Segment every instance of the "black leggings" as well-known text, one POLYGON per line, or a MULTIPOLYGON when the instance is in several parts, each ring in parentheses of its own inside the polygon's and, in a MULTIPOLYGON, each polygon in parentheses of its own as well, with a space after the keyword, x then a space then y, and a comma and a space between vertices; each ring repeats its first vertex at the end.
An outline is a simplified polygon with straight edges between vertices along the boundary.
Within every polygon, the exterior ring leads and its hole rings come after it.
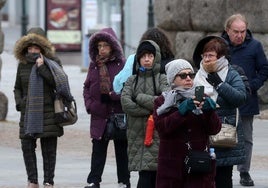
POLYGON ((156 184, 156 173, 158 172, 154 171, 148 171, 142 170, 144 171, 139 171, 139 176, 137 188, 155 188, 156 184))
MULTIPOLYGON (((89 183, 94 183, 99 184, 102 180, 102 176, 104 168, 106 162, 107 152, 109 141, 102 139, 100 140, 92 139, 93 149, 92 147, 91 164, 91 170, 88 176, 87 181, 89 183)), ((130 173, 128 170, 128 166, 127 145, 127 140, 113 140, 114 144, 115 154, 116 159, 117 173, 118 183, 130 184, 130 173)))
MULTIPOLYGON (((43 161, 44 179, 43 183, 48 183, 54 185, 54 176, 56 161, 57 140, 57 137, 49 137, 47 138, 41 138, 40 140, 42 153, 43 161)), ((21 146, 25 165, 29 182, 34 183, 38 183, 38 172, 37 168, 36 149, 36 139, 22 139, 21 142, 21 146)))

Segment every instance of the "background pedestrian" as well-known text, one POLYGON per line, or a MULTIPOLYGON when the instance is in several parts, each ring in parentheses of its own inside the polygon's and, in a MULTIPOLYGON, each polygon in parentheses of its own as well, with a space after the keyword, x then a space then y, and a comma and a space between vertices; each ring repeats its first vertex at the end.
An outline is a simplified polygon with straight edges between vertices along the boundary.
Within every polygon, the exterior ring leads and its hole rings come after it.
POLYGON ((225 30, 221 36, 228 42, 230 50, 231 64, 237 65, 243 68, 247 77, 248 77, 251 94, 248 99, 246 103, 239 108, 243 129, 245 140, 245 152, 246 159, 245 163, 238 165, 237 168, 240 173, 240 184, 244 186, 254 186, 254 182, 251 177, 249 173, 251 164, 252 153, 253 149, 253 123, 254 115, 259 114, 259 109, 258 94, 257 92, 268 78, 268 63, 262 45, 258 40, 254 39, 252 34, 248 27, 248 23, 245 17, 241 14, 235 14, 226 19, 225 26, 225 30))

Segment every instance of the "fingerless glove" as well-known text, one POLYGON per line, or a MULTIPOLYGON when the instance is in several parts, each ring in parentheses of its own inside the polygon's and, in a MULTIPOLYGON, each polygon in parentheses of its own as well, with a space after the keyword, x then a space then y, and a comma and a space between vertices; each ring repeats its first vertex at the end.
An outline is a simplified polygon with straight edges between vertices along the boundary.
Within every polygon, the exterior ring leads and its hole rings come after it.
POLYGON ((193 101, 193 99, 189 98, 187 99, 186 99, 178 105, 178 110, 181 115, 185 115, 188 111, 192 111, 192 110, 196 109, 196 107, 193 101))
POLYGON ((216 108, 216 104, 210 97, 206 97, 203 105, 202 108, 203 111, 215 110, 216 108))

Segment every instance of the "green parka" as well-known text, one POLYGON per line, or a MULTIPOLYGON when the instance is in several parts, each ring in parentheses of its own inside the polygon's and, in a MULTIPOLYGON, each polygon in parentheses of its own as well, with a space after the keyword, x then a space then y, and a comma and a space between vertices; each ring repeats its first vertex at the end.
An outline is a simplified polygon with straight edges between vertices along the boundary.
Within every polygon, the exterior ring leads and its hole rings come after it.
MULTIPOLYGON (((14 52, 15 57, 18 59, 19 63, 17 69, 14 91, 16 107, 17 111, 20 111, 20 121, 19 125, 20 127, 20 131, 19 138, 26 138, 24 132, 24 118, 26 106, 26 102, 28 91, 29 80, 32 68, 34 64, 26 61, 25 55, 29 46, 34 44, 41 48, 41 53, 47 58, 57 61, 55 57, 54 49, 50 41, 48 41, 45 37, 35 33, 29 33, 17 41, 15 45, 14 52)), ((54 117, 54 98, 55 82, 51 73, 47 65, 43 63, 37 70, 39 74, 43 77, 44 91, 44 114, 43 133, 35 135, 37 138, 44 137, 57 137, 63 135, 63 128, 55 124, 54 117)))
MULTIPOLYGON (((127 120, 128 128, 127 130, 128 144, 129 170, 132 171, 142 171, 140 170, 157 171, 157 160, 158 156, 159 140, 158 133, 154 129, 154 136, 152 145, 148 147, 144 145, 144 141, 147 121, 149 115, 153 113, 154 99, 164 91, 168 89, 166 75, 160 73, 160 66, 161 58, 160 51, 158 45, 154 42, 149 40, 147 41, 143 41, 139 46, 137 50, 139 53, 139 49, 143 42, 149 43, 154 46, 155 52, 155 57, 152 69, 148 69, 144 70, 140 69, 140 63, 136 64, 137 75, 133 75, 129 77, 124 86, 122 91, 121 98, 121 102, 123 110, 127 115, 127 120)), ((140 55, 136 53, 136 56, 140 55)))

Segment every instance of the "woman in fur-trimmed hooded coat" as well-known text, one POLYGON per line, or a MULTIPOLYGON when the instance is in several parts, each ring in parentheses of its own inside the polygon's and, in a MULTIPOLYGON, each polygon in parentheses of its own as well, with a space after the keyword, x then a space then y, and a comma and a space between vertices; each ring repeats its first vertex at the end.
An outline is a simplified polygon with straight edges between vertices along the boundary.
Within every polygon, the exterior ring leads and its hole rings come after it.
MULTIPOLYGON (((120 101, 121 95, 115 93, 112 85, 114 78, 124 66, 125 60, 122 49, 115 33, 112 28, 105 28, 92 35, 89 44, 89 53, 91 61, 89 67, 87 76, 84 84, 83 93, 85 106, 87 113, 91 115, 90 122, 90 137, 91 135, 93 145, 91 161, 91 169, 86 182, 90 184, 85 188, 94 187, 99 187, 101 181, 106 159, 109 141, 103 137, 104 132, 109 118, 112 113, 123 113, 120 101)), ((113 139, 114 144, 117 170, 118 183, 122 184, 126 187, 130 187, 130 183, 129 181, 130 175, 128 169, 127 144, 127 139, 113 139)))
POLYGON ((63 134, 63 128, 57 125, 54 120, 54 92, 56 85, 51 72, 48 67, 44 62, 44 58, 59 61, 55 57, 54 49, 50 41, 45 36, 45 31, 40 28, 33 28, 28 31, 27 35, 23 36, 15 43, 14 54, 19 63, 17 69, 15 85, 14 90, 16 109, 21 115, 19 125, 20 127, 19 136, 21 140, 21 145, 28 178, 28 187, 38 187, 38 177, 35 151, 37 138, 40 138, 42 152, 44 164, 44 179, 43 183, 53 186, 54 182, 54 175, 56 159, 57 137, 62 136, 63 134), (31 123, 32 129, 38 127, 42 130, 35 133, 30 131, 30 133, 26 135, 26 120, 28 126, 29 120, 27 114, 36 113, 36 110, 38 115, 34 117, 31 117, 33 123, 31 123), (29 87, 31 83, 36 91, 40 89, 40 99, 34 94, 30 100, 29 87), (38 106, 38 109, 31 109, 30 104, 27 108, 27 101, 29 101, 38 98, 33 104, 33 106, 38 106), (33 84, 35 82, 31 80, 33 74, 38 75, 39 84, 33 84), (40 84, 43 86, 41 90, 40 84), (32 52, 38 50, 34 53, 32 52))

